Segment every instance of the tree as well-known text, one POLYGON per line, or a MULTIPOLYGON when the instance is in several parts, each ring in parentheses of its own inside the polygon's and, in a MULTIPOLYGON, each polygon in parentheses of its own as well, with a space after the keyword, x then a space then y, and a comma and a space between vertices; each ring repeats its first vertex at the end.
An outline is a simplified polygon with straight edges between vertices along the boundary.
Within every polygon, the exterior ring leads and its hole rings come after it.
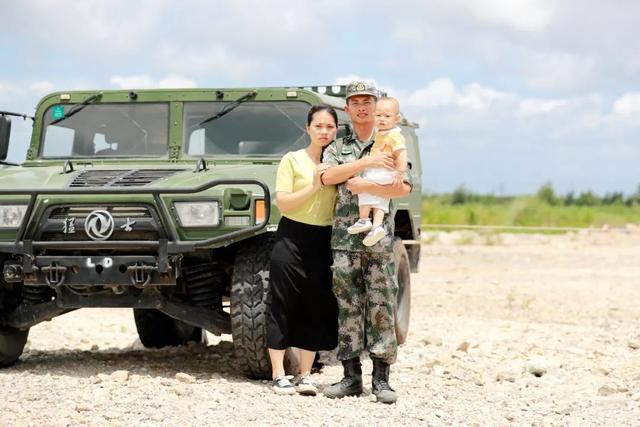
POLYGON ((552 206, 556 205, 558 203, 558 199, 556 196, 555 192, 551 183, 547 181, 544 185, 540 187, 537 193, 537 197, 544 202, 552 206))
POLYGON ((472 198, 472 193, 463 186, 458 186, 454 191, 451 196, 451 204, 455 205, 458 204, 465 204, 470 202, 472 198))
POLYGON ((579 206, 596 206, 601 204, 601 199, 591 191, 587 191, 580 194, 576 200, 575 204, 579 206))
POLYGON ((566 206, 570 206, 574 204, 575 204, 575 195, 573 191, 571 191, 565 196, 564 201, 564 205, 566 206))

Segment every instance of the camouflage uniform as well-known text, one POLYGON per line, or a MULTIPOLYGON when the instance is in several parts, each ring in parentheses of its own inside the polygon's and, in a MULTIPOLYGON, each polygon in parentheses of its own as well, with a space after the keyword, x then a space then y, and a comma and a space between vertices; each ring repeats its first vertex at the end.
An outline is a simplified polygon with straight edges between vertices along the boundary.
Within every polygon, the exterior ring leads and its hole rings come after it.
MULTIPOLYGON (((338 359, 346 360, 358 357, 367 349, 370 355, 391 364, 396 361, 397 347, 393 312, 398 290, 393 251, 394 237, 394 221, 395 209, 393 201, 382 225, 386 232, 385 237, 370 248, 363 245, 361 234, 351 235, 347 233, 347 227, 359 219, 358 198, 346 189, 346 182, 338 185, 338 196, 331 242, 334 258, 332 269, 334 278, 334 292, 338 300, 339 312, 339 330, 338 359)), ((359 141, 353 135, 334 142, 325 149, 323 156, 323 163, 338 165, 352 162, 367 154, 374 141, 359 141)), ((410 183, 408 173, 404 179, 410 183)))

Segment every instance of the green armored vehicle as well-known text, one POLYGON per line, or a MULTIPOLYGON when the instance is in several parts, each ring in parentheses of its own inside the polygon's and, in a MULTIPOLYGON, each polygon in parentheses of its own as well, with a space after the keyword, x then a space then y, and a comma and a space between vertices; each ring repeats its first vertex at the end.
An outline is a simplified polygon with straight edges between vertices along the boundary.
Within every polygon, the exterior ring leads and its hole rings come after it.
MULTIPOLYGON (((144 346, 160 348, 204 339, 204 330, 217 334, 232 334, 236 354, 252 377, 268 377, 271 369, 265 347, 270 249, 280 215, 273 202, 276 168, 283 153, 307 146, 306 115, 311 105, 323 102, 338 109, 341 134, 349 132, 350 117, 344 113, 344 87, 279 88, 83 91, 53 93, 43 98, 37 107, 31 141, 24 164, 0 170, 0 366, 10 366, 21 356, 31 326, 83 307, 132 307, 139 336, 144 346)), ((404 120, 402 126, 408 144, 414 184, 413 193, 396 204, 396 253, 400 286, 396 328, 399 340, 404 342, 409 324, 410 271, 417 271, 419 253, 421 174, 416 125, 404 120)), ((6 159, 10 129, 8 117, 0 115, 0 160, 6 159)))

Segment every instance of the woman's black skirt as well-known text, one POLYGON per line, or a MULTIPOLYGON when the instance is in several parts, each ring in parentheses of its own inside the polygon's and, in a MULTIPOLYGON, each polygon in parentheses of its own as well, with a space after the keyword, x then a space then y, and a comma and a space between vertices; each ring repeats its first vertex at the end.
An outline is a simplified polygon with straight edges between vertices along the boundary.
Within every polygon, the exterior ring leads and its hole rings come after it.
POLYGON ((330 247, 331 227, 309 225, 283 217, 280 221, 271 257, 270 278, 270 287, 272 298, 270 314, 267 330, 267 347, 274 349, 284 349, 288 347, 296 347, 310 351, 331 350, 336 347, 338 336, 338 311, 337 302, 332 290, 332 255, 330 247))

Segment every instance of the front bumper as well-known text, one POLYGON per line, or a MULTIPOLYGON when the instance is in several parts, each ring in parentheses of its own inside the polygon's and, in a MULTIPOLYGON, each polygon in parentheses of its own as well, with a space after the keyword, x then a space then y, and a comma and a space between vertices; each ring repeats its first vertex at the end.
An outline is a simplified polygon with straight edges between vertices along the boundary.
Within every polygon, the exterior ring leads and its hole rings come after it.
POLYGON ((148 286, 164 286, 176 284, 176 259, 170 259, 165 272, 160 272, 158 268, 158 259, 154 256, 130 255, 128 256, 36 256, 33 260, 31 273, 23 274, 23 264, 9 261, 5 263, 3 270, 5 281, 10 282, 16 282, 23 281, 28 284, 35 285, 45 285, 53 287, 66 286, 81 287, 102 286, 107 287, 129 285, 141 288, 148 286))
MULTIPOLYGON (((150 283, 161 285, 175 282, 171 257, 256 234, 265 228, 269 221, 271 202, 268 186, 259 179, 217 179, 193 188, 144 188, 145 187, 65 188, 65 189, 0 189, 0 196, 29 196, 28 208, 14 242, 0 242, 0 252, 22 255, 21 272, 27 277, 46 277, 53 264, 68 268, 65 272, 67 283, 82 285, 121 283, 126 276, 130 276, 132 266, 140 264, 152 273, 150 283), (33 214, 39 198, 53 196, 109 195, 150 195, 154 202, 153 210, 160 230, 157 240, 38 240, 36 231, 44 219, 33 214), (197 240, 182 240, 171 217, 170 207, 165 204, 161 196, 194 195, 217 186, 248 185, 258 187, 262 190, 265 209, 265 221, 212 237, 197 240), (120 257, 117 260, 112 257, 113 267, 105 265, 111 261, 101 261, 102 272, 95 270, 96 265, 89 257, 74 258, 73 262, 67 257, 45 257, 40 255, 53 249, 59 253, 82 253, 82 251, 143 252, 145 255, 132 258, 120 257), (80 273, 66 274, 69 269, 80 267, 80 273)), ((56 269, 60 274, 64 269, 56 269)))

